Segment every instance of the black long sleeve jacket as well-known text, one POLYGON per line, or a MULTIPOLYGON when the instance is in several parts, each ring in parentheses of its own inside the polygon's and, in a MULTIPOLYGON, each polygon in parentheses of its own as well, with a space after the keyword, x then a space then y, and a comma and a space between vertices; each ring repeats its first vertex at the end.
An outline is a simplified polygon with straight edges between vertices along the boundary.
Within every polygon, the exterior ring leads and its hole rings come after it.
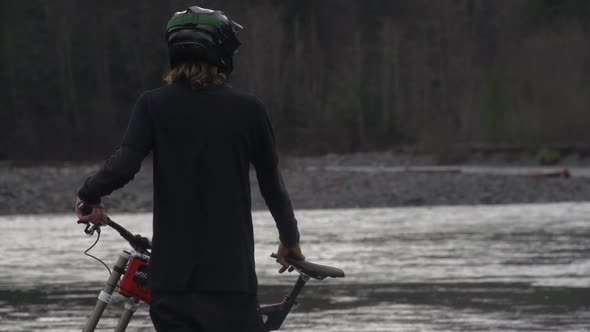
POLYGON ((95 175, 87 179, 78 193, 82 200, 93 203, 129 182, 139 170, 143 158, 153 150, 154 209, 153 214, 153 246, 150 264, 150 284, 153 289, 177 291, 191 290, 256 292, 257 286, 254 259, 254 241, 252 224, 249 173, 251 163, 255 168, 261 192, 275 220, 281 241, 287 246, 293 246, 299 242, 299 234, 291 203, 278 167, 278 158, 273 131, 264 106, 257 98, 222 85, 212 85, 198 91, 179 84, 171 84, 142 94, 135 105, 129 124, 120 146, 95 175))

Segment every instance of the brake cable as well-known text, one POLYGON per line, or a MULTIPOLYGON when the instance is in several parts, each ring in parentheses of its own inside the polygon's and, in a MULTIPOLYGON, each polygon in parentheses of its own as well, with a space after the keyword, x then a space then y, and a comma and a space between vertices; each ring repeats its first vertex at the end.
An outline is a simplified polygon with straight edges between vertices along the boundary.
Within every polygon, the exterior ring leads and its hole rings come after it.
POLYGON ((94 243, 88 248, 84 251, 84 255, 88 256, 101 263, 107 270, 110 276, 111 272, 112 273, 110 269, 106 263, 97 257, 89 253, 89 251, 93 249, 96 246, 100 239, 101 233, 100 227, 97 227, 93 229, 97 232, 97 237, 94 243))

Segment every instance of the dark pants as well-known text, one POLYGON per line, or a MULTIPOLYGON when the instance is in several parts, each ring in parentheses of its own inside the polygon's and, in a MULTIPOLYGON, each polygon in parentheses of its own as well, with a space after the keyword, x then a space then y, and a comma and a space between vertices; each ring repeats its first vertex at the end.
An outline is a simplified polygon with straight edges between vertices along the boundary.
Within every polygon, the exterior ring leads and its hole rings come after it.
POLYGON ((150 306, 150 315, 157 332, 264 332, 263 324, 258 310, 257 296, 244 293, 230 292, 190 292, 182 293, 154 292, 152 302, 150 306))

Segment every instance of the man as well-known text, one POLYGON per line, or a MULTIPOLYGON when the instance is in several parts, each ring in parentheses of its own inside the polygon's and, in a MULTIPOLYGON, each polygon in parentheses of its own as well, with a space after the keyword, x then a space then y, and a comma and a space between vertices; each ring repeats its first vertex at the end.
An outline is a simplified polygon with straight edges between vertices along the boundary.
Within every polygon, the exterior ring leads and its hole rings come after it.
POLYGON ((191 6, 188 10, 176 13, 168 23, 166 36, 169 48, 171 70, 167 78, 169 84, 142 94, 137 101, 121 145, 95 176, 88 178, 78 193, 79 200, 93 207, 92 213, 85 216, 77 209, 78 218, 95 223, 105 223, 108 219, 100 198, 125 185, 139 170, 143 159, 149 152, 153 152, 154 209, 152 251, 149 280, 154 295, 150 313, 157 331, 262 331, 262 322, 257 310, 257 281, 255 271, 249 176, 249 164, 255 167, 260 190, 275 220, 279 233, 278 261, 282 266, 279 272, 284 272, 289 267, 284 257, 304 258, 299 247, 299 233, 291 204, 278 167, 278 157, 272 128, 263 104, 255 97, 235 90, 225 84, 233 68, 232 56, 240 44, 236 35, 241 26, 227 18, 222 12, 191 6))

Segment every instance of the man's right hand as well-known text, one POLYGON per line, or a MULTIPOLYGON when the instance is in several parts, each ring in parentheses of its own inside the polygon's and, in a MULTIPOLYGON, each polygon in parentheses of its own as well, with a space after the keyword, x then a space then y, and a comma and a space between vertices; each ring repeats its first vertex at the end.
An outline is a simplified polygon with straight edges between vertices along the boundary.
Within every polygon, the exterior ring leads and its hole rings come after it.
POLYGON ((293 258, 299 260, 305 260, 305 256, 304 256, 298 243, 294 248, 289 248, 285 246, 280 242, 277 252, 277 257, 276 261, 282 266, 279 271, 279 273, 282 273, 289 269, 289 272, 293 271, 293 268, 289 268, 290 264, 287 262, 286 257, 293 258))
POLYGON ((90 222, 94 224, 107 225, 109 218, 105 211, 104 205, 100 204, 90 205, 92 207, 92 211, 89 215, 80 210, 80 203, 83 201, 78 197, 76 201, 75 207, 75 211, 77 216, 79 220, 84 221, 90 222))

